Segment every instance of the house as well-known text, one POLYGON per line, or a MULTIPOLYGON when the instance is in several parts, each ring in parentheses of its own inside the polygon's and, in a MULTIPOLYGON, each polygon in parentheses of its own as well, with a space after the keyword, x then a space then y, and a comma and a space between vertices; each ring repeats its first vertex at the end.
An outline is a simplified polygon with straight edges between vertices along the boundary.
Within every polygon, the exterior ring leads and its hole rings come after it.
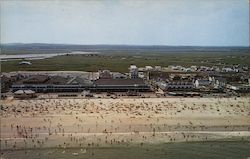
POLYGON ((12 92, 15 92, 19 90, 31 90, 39 93, 58 92, 81 92, 84 90, 90 90, 88 89, 92 86, 92 82, 88 80, 78 77, 74 77, 54 76, 49 76, 35 75, 37 76, 32 76, 22 79, 19 80, 13 83, 11 87, 12 92))

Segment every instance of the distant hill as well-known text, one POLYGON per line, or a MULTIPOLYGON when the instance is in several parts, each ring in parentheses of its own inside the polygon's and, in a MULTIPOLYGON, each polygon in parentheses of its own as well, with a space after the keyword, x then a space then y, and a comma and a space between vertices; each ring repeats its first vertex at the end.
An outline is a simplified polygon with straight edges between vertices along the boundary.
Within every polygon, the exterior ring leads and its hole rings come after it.
POLYGON ((33 54, 40 53, 69 53, 73 51, 83 51, 104 52, 102 53, 109 52, 118 52, 135 53, 141 52, 145 53, 150 52, 160 53, 179 52, 239 52, 250 53, 250 47, 227 47, 197 46, 171 46, 153 45, 149 46, 137 45, 80 45, 60 44, 56 44, 34 43, 26 44, 18 43, 11 43, 7 44, 1 44, 1 53, 4 54, 28 54, 35 53, 33 54))

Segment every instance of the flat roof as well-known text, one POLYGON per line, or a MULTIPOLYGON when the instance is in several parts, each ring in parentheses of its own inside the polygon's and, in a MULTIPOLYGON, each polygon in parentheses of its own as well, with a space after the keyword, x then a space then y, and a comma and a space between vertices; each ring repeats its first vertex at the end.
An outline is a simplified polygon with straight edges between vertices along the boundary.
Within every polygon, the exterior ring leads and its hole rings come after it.
POLYGON ((84 85, 91 85, 91 81, 89 81, 80 77, 73 78, 73 77, 54 76, 53 76, 32 76, 18 81, 13 85, 79 85, 77 84, 84 85))
POLYGON ((94 82, 97 85, 145 85, 145 84, 142 79, 99 79, 94 82))

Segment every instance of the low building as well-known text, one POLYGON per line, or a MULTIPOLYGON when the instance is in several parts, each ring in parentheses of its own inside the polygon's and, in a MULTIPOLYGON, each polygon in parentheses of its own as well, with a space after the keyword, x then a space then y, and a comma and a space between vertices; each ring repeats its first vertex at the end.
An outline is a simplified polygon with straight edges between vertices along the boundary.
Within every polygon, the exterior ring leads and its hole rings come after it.
POLYGON ((20 90, 31 90, 40 93, 59 92, 81 92, 85 90, 87 90, 92 86, 92 82, 85 79, 83 79, 79 77, 72 77, 52 76, 44 76, 46 77, 40 76, 32 76, 34 77, 29 77, 25 79, 18 81, 11 86, 12 92, 14 92, 20 90), (43 78, 38 78, 38 77, 42 77, 43 78))
POLYGON ((196 80, 195 81, 195 87, 198 88, 203 88, 201 87, 205 88, 203 87, 209 87, 211 85, 211 81, 210 81, 207 79, 198 79, 196 80))
MULTIPOLYGON (((144 83, 142 79, 136 78, 138 79, 98 79, 93 82, 79 77, 68 77, 56 76, 52 76, 45 80, 45 79, 37 81, 32 81, 35 83, 31 83, 32 80, 28 80, 26 79, 19 81, 11 86, 13 92, 20 90, 31 90, 39 93, 68 92, 82 92, 87 90, 94 91, 129 91, 127 90, 136 91, 149 91, 150 87, 146 84, 144 83), (26 82, 29 81, 28 83, 26 82)), ((27 78, 30 79, 30 77, 27 78)), ((31 78, 34 79, 36 78, 31 78)))
POLYGON ((194 90, 194 84, 191 82, 177 81, 179 82, 167 82, 169 83, 161 82, 157 82, 157 86, 164 91, 190 91, 194 90))
POLYGON ((168 83, 166 88, 168 89, 166 90, 170 90, 185 91, 190 91, 194 89, 194 86, 192 82, 171 82, 169 83, 168 83))
POLYGON ((228 84, 225 86, 229 89, 234 91, 238 93, 250 93, 250 85, 242 84, 228 84))
POLYGON ((94 91, 109 92, 113 91, 116 92, 134 91, 150 91, 150 87, 146 84, 144 82, 142 79, 110 79, 112 80, 104 79, 100 79, 95 81, 94 82, 94 86, 90 89, 94 91))
POLYGON ((15 91, 14 94, 14 98, 35 98, 36 96, 35 92, 31 90, 17 90, 19 91, 15 91))

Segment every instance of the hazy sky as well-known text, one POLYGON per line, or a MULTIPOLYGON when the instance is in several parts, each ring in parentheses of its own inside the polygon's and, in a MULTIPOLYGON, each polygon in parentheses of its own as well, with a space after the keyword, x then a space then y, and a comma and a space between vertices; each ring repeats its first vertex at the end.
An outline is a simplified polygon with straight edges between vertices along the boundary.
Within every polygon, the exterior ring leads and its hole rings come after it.
POLYGON ((160 0, 142 1, 137 0, 129 1, 124 0, 102 1, 85 1, 75 0, 71 1, 67 0, 62 1, 56 0, 43 0, 39 1, 31 0, 27 1, 21 0, 1 0, 1 43, 12 43, 16 42, 27 43, 56 43, 79 44, 128 44, 151 45, 175 45, 230 46, 249 46, 249 0, 160 0))

